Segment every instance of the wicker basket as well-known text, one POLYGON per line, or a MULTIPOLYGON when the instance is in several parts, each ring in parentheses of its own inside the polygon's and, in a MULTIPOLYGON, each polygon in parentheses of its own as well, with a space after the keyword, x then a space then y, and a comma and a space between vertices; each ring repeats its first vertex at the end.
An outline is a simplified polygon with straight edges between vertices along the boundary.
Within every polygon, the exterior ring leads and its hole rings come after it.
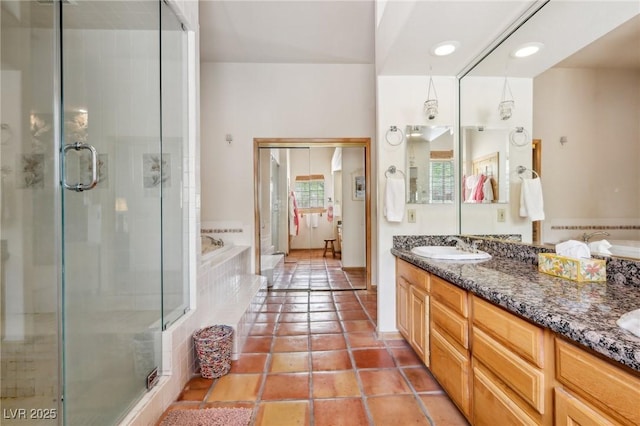
POLYGON ((225 325, 215 325, 196 331, 193 336, 198 360, 200 366, 201 376, 204 378, 218 378, 228 373, 231 367, 232 341, 233 327, 225 325))

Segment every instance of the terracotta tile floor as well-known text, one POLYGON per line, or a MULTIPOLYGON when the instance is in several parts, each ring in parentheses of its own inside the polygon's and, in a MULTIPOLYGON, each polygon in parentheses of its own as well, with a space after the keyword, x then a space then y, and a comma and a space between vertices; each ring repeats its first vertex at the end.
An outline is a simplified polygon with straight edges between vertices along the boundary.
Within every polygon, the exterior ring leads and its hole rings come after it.
MULTIPOLYGON (((273 290, 343 290, 366 289, 365 273, 364 269, 343 271, 340 256, 333 257, 330 252, 323 256, 323 249, 297 249, 290 252, 273 270, 273 290)), ((313 308, 310 312, 317 312, 313 308)))
POLYGON ((398 425, 468 425, 463 417, 404 340, 377 340, 375 332, 376 310, 376 292, 361 291, 271 291, 239 360, 233 362, 230 373, 216 380, 193 378, 185 387, 179 399, 170 408, 244 407, 253 408, 252 425, 284 426, 303 425, 317 426, 398 425))

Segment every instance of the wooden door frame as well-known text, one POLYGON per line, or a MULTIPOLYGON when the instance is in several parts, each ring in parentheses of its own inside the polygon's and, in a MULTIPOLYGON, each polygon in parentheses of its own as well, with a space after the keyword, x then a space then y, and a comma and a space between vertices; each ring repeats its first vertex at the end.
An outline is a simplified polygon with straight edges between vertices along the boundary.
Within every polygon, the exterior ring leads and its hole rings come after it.
MULTIPOLYGON (((541 178, 542 146, 541 139, 532 139, 532 168, 541 178)), ((537 235, 538 241, 532 241, 533 244, 542 244, 541 225, 541 221, 535 221, 531 223, 534 231, 535 229, 535 235, 537 235)))
POLYGON ((254 138, 254 207, 255 267, 256 274, 260 274, 260 243, 261 239, 260 230, 259 192, 260 176, 260 148, 314 148, 333 147, 354 148, 363 147, 365 154, 365 258, 365 277, 367 290, 372 289, 371 277, 372 261, 371 230, 371 138, 254 138))

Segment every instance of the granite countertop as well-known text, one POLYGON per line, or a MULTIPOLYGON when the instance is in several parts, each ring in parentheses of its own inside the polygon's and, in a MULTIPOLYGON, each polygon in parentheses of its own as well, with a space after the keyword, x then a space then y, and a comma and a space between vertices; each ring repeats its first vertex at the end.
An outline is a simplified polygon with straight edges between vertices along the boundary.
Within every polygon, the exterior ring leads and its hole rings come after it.
POLYGON ((622 314, 640 308, 640 288, 613 282, 601 283, 580 283, 554 277, 537 271, 537 267, 531 264, 495 256, 490 260, 479 263, 465 263, 449 261, 438 261, 414 255, 407 249, 391 248, 392 254, 525 318, 536 324, 550 329, 613 360, 640 372, 640 338, 617 326, 616 321, 622 314))

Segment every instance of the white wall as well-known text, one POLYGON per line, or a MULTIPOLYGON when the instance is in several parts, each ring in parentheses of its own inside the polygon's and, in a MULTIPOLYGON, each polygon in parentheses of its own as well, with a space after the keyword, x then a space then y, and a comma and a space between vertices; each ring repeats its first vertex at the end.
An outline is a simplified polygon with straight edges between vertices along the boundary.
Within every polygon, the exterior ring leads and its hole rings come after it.
POLYGON ((253 245, 254 214, 253 195, 253 138, 261 137, 294 138, 374 137, 375 125, 374 65, 203 63, 201 67, 201 104, 202 112, 201 129, 202 135, 201 156, 202 206, 202 222, 220 222, 235 220, 246 230, 244 244, 253 245), (225 140, 225 134, 233 134, 233 141, 230 145, 225 140))
MULTIPOLYGON (((395 257, 390 253, 393 235, 432 234, 457 234, 457 208, 455 203, 450 205, 434 204, 415 204, 406 206, 416 210, 416 223, 407 223, 407 214, 402 223, 388 223, 383 215, 383 204, 385 184, 384 173, 390 165, 394 165, 405 173, 406 155, 406 142, 394 147, 385 141, 385 136, 390 126, 394 125, 402 129, 407 125, 428 125, 453 126, 457 124, 456 115, 456 81, 454 77, 433 77, 439 101, 439 115, 433 120, 429 121, 423 114, 423 104, 426 99, 429 80, 428 76, 379 76, 377 80, 378 102, 378 141, 376 147, 378 172, 376 177, 379 190, 377 196, 378 211, 377 216, 378 224, 377 228, 378 248, 375 256, 378 262, 378 300, 383 301, 395 301, 395 257)), ((383 303, 378 304, 378 332, 396 332, 395 317, 395 302, 383 303)), ((454 145, 458 146, 456 136, 454 145)))
MULTIPOLYGON (((640 72, 623 70, 552 68, 534 79, 534 135, 542 140, 542 165, 543 181, 546 187, 553 187, 554 191, 545 191, 545 207, 547 219, 543 224, 543 242, 556 242, 561 239, 575 238, 584 231, 551 231, 550 226, 593 225, 640 225, 640 167, 640 72), (563 135, 569 141, 563 145, 559 142, 563 135)), ((630 238, 628 232, 618 232, 612 238, 630 238)))
MULTIPOLYGON (((498 105, 501 100, 504 82, 504 77, 466 77, 461 80, 460 107, 461 126, 482 126, 493 129, 507 128, 510 132, 516 127, 524 127, 530 139, 534 137, 532 130, 532 80, 523 78, 508 78, 515 102, 515 109, 511 118, 504 121, 499 118, 498 105)), ((521 147, 509 144, 509 157, 507 174, 509 189, 509 203, 473 204, 462 204, 461 209, 461 234, 521 234, 524 241, 531 241, 531 223, 528 219, 519 217, 520 179, 515 170, 518 164, 530 168, 532 163, 531 152, 531 144, 521 147), (505 222, 497 222, 497 209, 506 209, 505 222)), ((548 190, 543 193, 545 197, 552 191, 548 190)), ((546 187, 543 179, 543 189, 546 187)))
POLYGON ((356 200, 352 197, 353 187, 353 179, 355 175, 363 173, 364 169, 364 148, 342 148, 342 171, 340 175, 336 174, 335 179, 342 179, 341 190, 342 230, 343 236, 342 240, 341 257, 343 267, 353 268, 360 267, 365 267, 366 263, 366 212, 364 200, 356 200))

